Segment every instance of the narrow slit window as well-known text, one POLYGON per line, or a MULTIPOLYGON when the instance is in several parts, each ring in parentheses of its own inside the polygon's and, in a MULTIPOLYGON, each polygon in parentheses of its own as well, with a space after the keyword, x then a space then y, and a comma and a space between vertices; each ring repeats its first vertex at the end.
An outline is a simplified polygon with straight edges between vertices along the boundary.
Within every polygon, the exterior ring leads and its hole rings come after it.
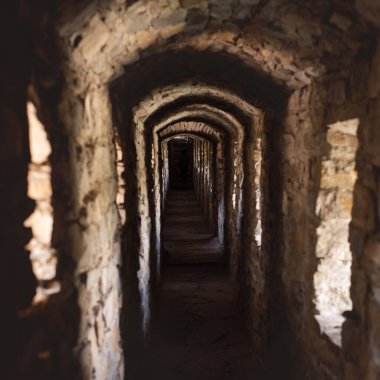
POLYGON ((351 272, 352 256, 348 239, 349 235, 349 225, 351 218, 354 185, 357 177, 355 169, 355 161, 358 144, 357 133, 358 119, 352 119, 341 122, 330 124, 327 134, 327 141, 329 145, 329 152, 322 161, 321 187, 318 195, 316 212, 320 219, 320 224, 317 230, 317 245, 316 250, 318 261, 318 268, 314 276, 315 302, 317 313, 316 317, 322 333, 326 334, 336 345, 341 346, 341 335, 342 325, 344 321, 343 312, 352 308, 352 302, 350 298, 351 272))
POLYGON ((51 244, 53 225, 53 210, 51 202, 52 195, 51 172, 51 166, 49 162, 49 157, 51 153, 51 147, 44 127, 37 117, 37 112, 36 108, 32 102, 27 101, 27 113, 29 128, 29 135, 31 159, 28 172, 28 196, 35 201, 35 208, 33 212, 24 223, 26 227, 32 228, 32 238, 26 247, 29 251, 33 270, 38 282, 33 304, 39 303, 47 300, 50 295, 60 291, 60 284, 56 279, 57 253, 51 244))

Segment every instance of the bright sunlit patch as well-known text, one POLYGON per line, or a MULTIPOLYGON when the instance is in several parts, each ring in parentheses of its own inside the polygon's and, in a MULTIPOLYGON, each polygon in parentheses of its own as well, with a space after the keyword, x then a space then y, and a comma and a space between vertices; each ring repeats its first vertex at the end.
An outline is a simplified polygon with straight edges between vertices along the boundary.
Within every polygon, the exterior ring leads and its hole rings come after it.
POLYGON ((352 303, 349 292, 351 283, 351 267, 352 257, 349 244, 349 225, 351 218, 354 185, 357 177, 355 169, 355 160, 358 143, 357 134, 359 119, 352 119, 328 125, 327 140, 330 146, 330 151, 322 162, 321 186, 318 197, 316 212, 321 221, 317 231, 318 237, 316 251, 319 262, 317 271, 314 276, 315 302, 317 313, 316 318, 320 326, 321 332, 325 333, 336 345, 341 346, 341 335, 342 325, 344 321, 343 312, 352 308, 352 303))
POLYGON ((32 102, 27 102, 27 112, 29 127, 29 135, 31 158, 28 174, 28 196, 35 201, 36 206, 33 212, 24 223, 25 226, 31 228, 33 236, 26 248, 30 251, 30 257, 32 264, 33 271, 38 281, 38 284, 33 302, 35 304, 46 300, 50 295, 60 291, 60 284, 56 279, 57 255, 51 244, 53 224, 53 211, 51 203, 52 192, 51 179, 51 168, 48 158, 51 152, 51 147, 46 134, 44 127, 37 117, 37 110, 32 102))
POLYGON ((125 193, 126 187, 124 179, 124 169, 125 171, 123 156, 122 149, 119 142, 117 138, 115 139, 116 159, 116 167, 118 179, 118 190, 116 198, 116 201, 119 213, 121 225, 124 225, 126 221, 125 198, 125 193))
POLYGON ((262 241, 262 222, 261 224, 262 214, 261 210, 262 206, 262 191, 261 187, 262 163, 262 139, 257 137, 255 147, 255 189, 256 211, 256 218, 255 235, 255 239, 257 247, 261 247, 262 241))

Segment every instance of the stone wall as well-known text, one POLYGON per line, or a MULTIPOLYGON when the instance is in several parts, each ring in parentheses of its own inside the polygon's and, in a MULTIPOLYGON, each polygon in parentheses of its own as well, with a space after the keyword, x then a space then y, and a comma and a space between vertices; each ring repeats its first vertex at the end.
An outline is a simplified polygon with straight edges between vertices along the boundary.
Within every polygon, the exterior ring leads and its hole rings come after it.
POLYGON ((203 212, 209 221, 210 226, 214 227, 216 224, 214 217, 214 205, 213 194, 216 178, 213 174, 214 157, 213 156, 213 147, 211 142, 206 140, 194 140, 194 168, 193 170, 194 178, 193 178, 196 195, 203 212))
MULTIPOLYGON (((116 153, 110 107, 107 89, 88 91, 83 103, 66 88, 60 101, 60 114, 61 126, 67 134, 67 163, 65 172, 58 172, 55 180, 65 181, 65 189, 70 195, 69 199, 55 198, 55 203, 62 208, 62 201, 67 201, 63 216, 66 223, 66 245, 75 264, 72 274, 72 282, 76 288, 78 305, 80 312, 78 338, 75 348, 76 355, 82 364, 82 376, 86 378, 122 378, 123 374, 120 326, 120 311, 122 306, 121 277, 120 217, 116 201, 118 180, 116 166, 116 153)), ((52 150, 59 149, 53 138, 52 150)), ((55 160, 52 164, 53 173, 55 168, 55 160)))
MULTIPOLYGON (((263 238, 261 228, 262 224, 267 224, 266 213, 263 220, 263 208, 270 208, 271 200, 268 196, 263 197, 265 182, 264 176, 268 169, 263 162, 263 154, 270 154, 264 142, 264 114, 258 113, 252 117, 252 125, 247 125, 244 142, 243 161, 243 179, 240 185, 242 189, 242 226, 239 235, 241 242, 241 247, 238 277, 242 283, 239 288, 243 311, 246 319, 246 323, 255 347, 262 355, 267 344, 268 324, 268 282, 266 276, 269 269, 269 262, 272 252, 268 249, 269 241, 262 244, 263 238), (258 316, 257 310, 261 310, 258 316)), ((273 239, 265 235, 265 239, 273 239)))
MULTIPOLYGON (((346 361, 345 370, 345 378, 350 379, 361 377, 371 379, 379 378, 380 370, 378 365, 379 355, 379 342, 377 333, 378 313, 377 289, 379 285, 377 276, 379 251, 378 247, 379 219, 379 189, 380 141, 379 128, 380 116, 378 111, 380 93, 378 84, 380 80, 378 69, 379 55, 379 44, 377 43, 368 51, 365 59, 358 58, 345 79, 352 87, 351 94, 346 92, 347 103, 339 106, 337 111, 332 112, 331 118, 359 118, 358 136, 359 140, 359 147, 356 162, 356 169, 358 173, 358 179, 354 188, 352 218, 349 235, 350 245, 353 257, 352 270, 352 284, 350 293, 353 304, 353 310, 345 314, 346 318, 343 333, 343 348, 346 361)), ((362 7, 364 2, 358 2, 362 7)))

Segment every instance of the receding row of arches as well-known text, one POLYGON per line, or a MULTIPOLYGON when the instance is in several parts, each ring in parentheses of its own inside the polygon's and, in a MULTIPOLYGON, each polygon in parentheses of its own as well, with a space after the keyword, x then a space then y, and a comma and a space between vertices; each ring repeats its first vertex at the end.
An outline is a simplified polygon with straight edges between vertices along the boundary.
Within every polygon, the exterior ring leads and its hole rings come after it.
MULTIPOLYGON (((196 156, 194 170, 202 172, 210 162, 213 166, 214 178, 196 178, 200 182, 198 198, 204 209, 213 208, 211 212, 217 225, 217 234, 230 268, 238 298, 246 316, 248 328, 258 349, 266 352, 278 338, 270 335, 275 326, 281 325, 284 332, 293 324, 284 317, 278 318, 274 315, 285 307, 286 295, 281 291, 284 271, 292 271, 286 262, 276 257, 275 252, 280 250, 285 238, 281 223, 284 211, 285 177, 299 175, 291 170, 288 175, 279 164, 286 160, 286 138, 294 133, 286 130, 291 115, 300 113, 294 99, 301 100, 306 89, 291 95, 292 89, 278 86, 269 79, 261 78, 262 83, 266 80, 265 89, 271 88, 278 95, 271 99, 263 93, 257 94, 257 73, 243 65, 235 73, 245 71, 244 84, 239 82, 239 77, 229 78, 220 87, 214 83, 207 67, 212 62, 218 62, 213 68, 213 75, 223 76, 226 67, 239 64, 228 56, 207 53, 196 55, 184 51, 183 56, 177 52, 175 56, 175 70, 163 78, 171 78, 174 84, 164 84, 160 77, 146 79, 152 89, 137 100, 133 83, 140 84, 139 77, 151 72, 149 68, 152 61, 140 62, 136 67, 125 68, 126 75, 111 84, 111 97, 115 102, 112 106, 119 109, 116 121, 117 132, 124 144, 124 152, 136 152, 136 165, 130 172, 131 178, 126 180, 130 186, 134 177, 138 204, 134 214, 139 215, 139 223, 136 231, 141 239, 136 248, 139 258, 135 268, 139 275, 136 294, 144 316, 143 329, 146 334, 149 328, 151 293, 160 277, 163 250, 162 229, 166 195, 170 185, 168 143, 177 136, 191 138, 199 149, 201 160, 197 161, 196 156), (196 77, 197 81, 183 80, 181 68, 191 77, 196 77), (187 65, 194 60, 205 64, 193 65, 189 71, 187 65), (214 196, 209 194, 214 189, 218 189, 216 196, 217 200, 213 203, 214 196), (129 84, 127 72, 133 80, 129 84), (133 103, 128 105, 133 93, 133 103), (176 73, 182 81, 177 82, 176 73), (223 73, 217 71, 218 65, 223 73), (234 91, 238 85, 239 92, 234 91)), ((170 53, 154 58, 155 69, 161 72, 172 68, 170 53)), ((314 319, 314 297, 312 291, 306 301, 310 308, 310 319, 314 319)), ((291 340, 288 335, 278 344, 285 350, 291 340)), ((282 357, 280 361, 286 366, 285 362, 291 363, 292 359, 282 357)), ((293 346, 290 355, 298 355, 293 346)))
MULTIPOLYGON (((257 349, 264 353, 272 347, 272 327, 281 323, 283 331, 289 328, 286 318, 277 319, 276 314, 286 301, 281 289, 281 273, 287 264, 273 253, 280 250, 284 239, 281 223, 284 211, 285 173, 278 163, 284 161, 286 146, 282 145, 285 137, 290 135, 286 130, 287 121, 297 110, 293 98, 301 99, 303 90, 296 94, 286 87, 279 87, 270 81, 265 85, 276 91, 276 97, 270 99, 261 94, 260 102, 256 101, 256 91, 252 91, 253 98, 234 92, 240 75, 218 86, 210 79, 210 72, 193 69, 188 78, 197 77, 196 81, 181 77, 182 81, 163 85, 159 77, 155 86, 143 76, 150 71, 151 59, 146 61, 147 69, 140 61, 137 67, 130 66, 132 82, 128 82, 128 74, 111 82, 109 89, 113 115, 117 181, 117 201, 122 251, 126 256, 121 263, 120 280, 124 311, 120 314, 126 320, 120 321, 120 331, 128 336, 123 346, 127 356, 137 363, 137 357, 143 353, 144 342, 149 334, 154 290, 160 280, 163 253, 162 230, 165 202, 170 185, 170 145, 175 139, 184 138, 191 141, 194 166, 193 184, 197 197, 215 232, 221 249, 228 263, 238 299, 247 320, 247 325, 257 349), (136 94, 135 86, 145 81, 150 85, 150 92, 136 94)), ((239 89, 241 94, 254 83, 257 84, 257 73, 243 65, 236 73, 245 70, 244 85, 240 82, 239 89)), ((228 56, 206 53, 207 60, 217 60, 221 70, 235 62, 228 56)), ((184 52, 183 62, 176 54, 176 65, 188 65, 188 60, 195 58, 201 61, 206 58, 184 52)), ((163 68, 171 67, 172 59, 170 55, 157 57, 163 68)), ((288 336, 280 344, 283 350, 290 342, 288 336)), ((313 309, 313 292, 307 301, 313 309)), ((91 191, 83 196, 91 201, 91 191)), ((290 359, 282 357, 280 362, 284 363, 290 359)), ((98 101, 95 97, 89 104, 98 101)), ((84 276, 84 284, 89 280, 84 276)))

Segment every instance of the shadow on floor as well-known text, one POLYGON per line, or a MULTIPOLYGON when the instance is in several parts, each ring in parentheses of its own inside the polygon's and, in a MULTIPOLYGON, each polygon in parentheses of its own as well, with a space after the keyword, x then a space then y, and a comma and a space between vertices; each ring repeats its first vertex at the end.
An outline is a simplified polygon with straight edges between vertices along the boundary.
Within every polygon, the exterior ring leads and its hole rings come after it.
POLYGON ((144 357, 140 379, 173 380, 241 380, 263 379, 263 374, 258 370, 261 366, 260 359, 253 351, 238 311, 233 299, 233 290, 229 281, 228 268, 225 264, 222 252, 219 248, 217 239, 212 233, 192 191, 171 191, 168 196, 165 215, 164 238, 165 250, 167 254, 160 287, 157 292, 155 306, 153 311, 151 333, 146 356, 144 357))

